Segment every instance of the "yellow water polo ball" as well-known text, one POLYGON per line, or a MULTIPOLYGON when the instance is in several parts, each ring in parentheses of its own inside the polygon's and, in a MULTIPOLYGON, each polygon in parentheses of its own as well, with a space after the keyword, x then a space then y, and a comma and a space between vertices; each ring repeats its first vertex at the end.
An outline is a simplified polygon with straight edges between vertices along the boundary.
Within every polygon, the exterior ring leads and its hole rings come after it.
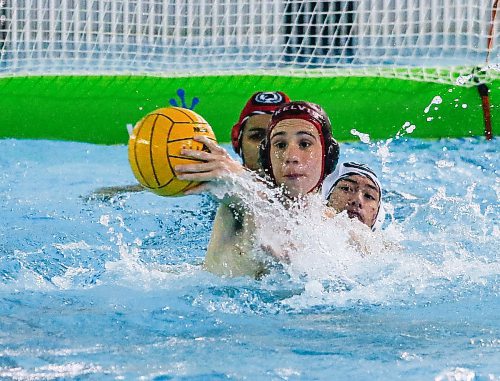
POLYGON ((200 160, 185 157, 180 154, 182 148, 197 150, 206 150, 204 144, 193 140, 194 136, 203 135, 216 142, 216 138, 211 127, 203 117, 191 110, 178 107, 167 107, 158 109, 148 114, 136 124, 129 138, 128 151, 129 162, 132 170, 139 183, 147 189, 161 196, 180 196, 187 190, 196 186, 197 182, 178 180, 174 169, 175 165, 199 163, 200 160))

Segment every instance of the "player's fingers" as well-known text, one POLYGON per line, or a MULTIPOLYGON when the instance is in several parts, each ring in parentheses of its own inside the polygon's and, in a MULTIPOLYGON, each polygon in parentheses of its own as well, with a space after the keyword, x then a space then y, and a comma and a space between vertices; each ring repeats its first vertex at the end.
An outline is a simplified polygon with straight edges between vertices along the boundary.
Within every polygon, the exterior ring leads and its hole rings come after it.
POLYGON ((198 150, 194 150, 185 148, 182 148, 180 152, 182 156, 183 156, 200 160, 207 161, 212 160, 213 158, 213 154, 208 152, 198 150))
POLYGON ((204 144, 210 151, 210 152, 223 155, 228 155, 227 151, 215 142, 207 137, 208 136, 200 135, 195 135, 193 139, 199 142, 204 144))
POLYGON ((178 180, 189 181, 195 181, 199 182, 208 181, 212 181, 223 178, 223 176, 219 174, 215 171, 210 171, 206 172, 193 172, 191 173, 187 172, 177 175, 178 180))
POLYGON ((199 173, 211 171, 218 167, 216 162, 199 162, 201 163, 185 164, 180 164, 175 166, 174 169, 175 171, 178 176, 185 173, 199 173))

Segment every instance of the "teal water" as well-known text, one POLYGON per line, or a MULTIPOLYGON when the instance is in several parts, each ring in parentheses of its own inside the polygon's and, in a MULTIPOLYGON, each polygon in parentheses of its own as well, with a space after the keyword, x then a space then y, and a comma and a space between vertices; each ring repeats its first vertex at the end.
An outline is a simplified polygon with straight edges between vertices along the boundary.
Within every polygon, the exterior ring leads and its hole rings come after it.
POLYGON ((401 248, 350 260, 338 252, 329 253, 342 261, 329 269, 330 262, 315 256, 321 270, 310 266, 297 277, 291 269, 280 268, 258 281, 246 278, 223 279, 206 272, 201 268, 217 203, 206 196, 162 198, 148 192, 125 194, 114 197, 88 197, 99 187, 134 183, 125 146, 99 146, 76 143, 46 141, 0 140, 0 379, 5 380, 223 380, 500 380, 499 211, 498 140, 470 139, 430 141, 400 139, 376 144, 351 143, 342 145, 342 159, 369 163, 381 176, 389 212, 384 233, 401 248), (336 277, 341 269, 343 278, 336 277))

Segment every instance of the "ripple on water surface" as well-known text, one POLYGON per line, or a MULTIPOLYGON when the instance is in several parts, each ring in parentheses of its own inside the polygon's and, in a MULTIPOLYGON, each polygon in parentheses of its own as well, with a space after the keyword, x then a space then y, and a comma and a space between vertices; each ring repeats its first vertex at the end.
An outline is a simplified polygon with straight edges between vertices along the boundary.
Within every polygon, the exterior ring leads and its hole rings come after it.
MULTIPOLYGON (((342 215, 332 221, 320 221, 313 212, 299 221, 291 236, 304 251, 288 265, 278 266, 260 281, 245 278, 223 279, 203 271, 202 265, 217 204, 208 197, 162 198, 149 193, 128 193, 110 197, 89 197, 97 187, 132 184, 134 180, 127 162, 126 147, 42 141, 1 140, 0 206, 3 223, 0 228, 0 378, 16 380, 29 379, 279 379, 374 379, 497 380, 500 376, 499 333, 499 188, 497 143, 478 139, 459 139, 432 141, 406 140, 402 137, 391 141, 342 144, 342 159, 369 163, 381 177, 388 214, 384 231, 364 237, 369 255, 363 255, 345 239, 345 232, 359 227, 342 215)), ((280 224, 271 218, 267 235, 280 237, 280 224)))

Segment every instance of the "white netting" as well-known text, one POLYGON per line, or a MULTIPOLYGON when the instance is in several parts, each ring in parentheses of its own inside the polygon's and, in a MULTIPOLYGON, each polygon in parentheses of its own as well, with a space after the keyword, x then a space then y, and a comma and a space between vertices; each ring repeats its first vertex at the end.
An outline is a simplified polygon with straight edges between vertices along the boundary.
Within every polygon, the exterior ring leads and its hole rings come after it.
POLYGON ((32 74, 151 74, 164 76, 261 73, 277 75, 377 75, 445 82, 454 81, 458 75, 469 74, 473 66, 498 68, 499 42, 498 21, 492 21, 496 0, 363 0, 341 1, 279 0, 52 0, 0 0, 0 76, 32 74))

